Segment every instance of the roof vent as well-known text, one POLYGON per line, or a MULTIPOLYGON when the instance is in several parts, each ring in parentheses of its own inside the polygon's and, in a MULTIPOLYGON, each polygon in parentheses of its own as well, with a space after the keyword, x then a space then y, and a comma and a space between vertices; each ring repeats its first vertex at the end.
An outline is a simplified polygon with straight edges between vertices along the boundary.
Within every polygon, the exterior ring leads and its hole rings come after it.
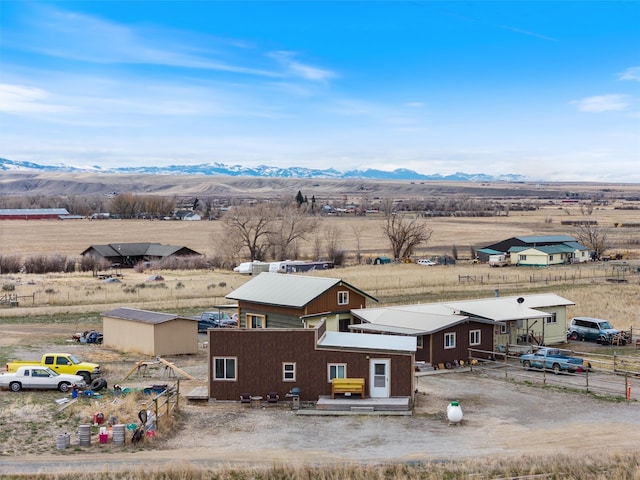
POLYGON ((518 297, 520 298, 517 298, 517 302, 520 304, 521 304, 526 300, 522 297, 518 297))

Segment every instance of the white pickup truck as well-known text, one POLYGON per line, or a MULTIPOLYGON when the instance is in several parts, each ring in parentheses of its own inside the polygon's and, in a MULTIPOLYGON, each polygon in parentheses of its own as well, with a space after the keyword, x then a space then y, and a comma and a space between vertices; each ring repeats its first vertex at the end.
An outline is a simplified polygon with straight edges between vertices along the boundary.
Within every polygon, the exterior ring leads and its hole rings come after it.
POLYGON ((56 389, 62 392, 66 392, 75 387, 80 388, 85 388, 86 384, 82 376, 69 374, 60 374, 46 367, 32 365, 30 366, 20 366, 15 372, 0 374, 0 388, 8 388, 14 392, 18 392, 23 389, 56 389))

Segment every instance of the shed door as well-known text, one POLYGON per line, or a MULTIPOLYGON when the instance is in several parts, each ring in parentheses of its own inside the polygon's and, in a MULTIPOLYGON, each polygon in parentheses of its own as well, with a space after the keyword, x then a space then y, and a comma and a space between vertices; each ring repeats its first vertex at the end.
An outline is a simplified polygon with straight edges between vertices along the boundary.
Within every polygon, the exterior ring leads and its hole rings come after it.
POLYGON ((390 395, 390 359, 370 359, 370 376, 369 383, 370 397, 375 398, 388 398, 390 395))

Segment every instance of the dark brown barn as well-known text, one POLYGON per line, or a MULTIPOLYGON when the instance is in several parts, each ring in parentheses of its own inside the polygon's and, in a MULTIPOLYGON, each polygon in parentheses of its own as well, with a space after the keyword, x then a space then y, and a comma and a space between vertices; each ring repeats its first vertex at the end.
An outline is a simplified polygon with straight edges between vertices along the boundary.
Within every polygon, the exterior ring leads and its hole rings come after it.
POLYGON ((357 308, 365 308, 367 299, 378 302, 374 297, 339 279, 299 275, 295 274, 265 273, 258 275, 225 297, 238 302, 238 312, 241 327, 251 328, 297 328, 314 327, 324 320, 327 330, 347 332, 353 321, 351 310, 357 308))
POLYGON ((277 392, 282 400, 294 387, 300 389, 300 399, 304 401, 317 401, 319 397, 331 394, 331 382, 333 378, 365 378, 365 395, 372 398, 411 397, 414 391, 414 355, 416 348, 416 339, 411 337, 338 332, 327 331, 325 322, 320 322, 318 327, 311 329, 209 329, 209 398, 220 400, 238 400, 243 393, 264 396, 270 392, 277 392))

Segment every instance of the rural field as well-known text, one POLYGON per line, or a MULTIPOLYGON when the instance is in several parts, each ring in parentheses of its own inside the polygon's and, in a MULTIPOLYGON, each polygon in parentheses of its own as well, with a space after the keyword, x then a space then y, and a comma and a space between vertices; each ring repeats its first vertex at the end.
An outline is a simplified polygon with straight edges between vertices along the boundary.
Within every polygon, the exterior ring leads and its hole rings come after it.
MULTIPOLYGON (((638 403, 540 387, 517 385, 476 374, 457 373, 419 378, 415 415, 401 420, 362 417, 302 420, 285 407, 263 410, 246 410, 234 404, 194 404, 183 398, 179 416, 152 441, 125 448, 124 454, 102 445, 56 451, 54 435, 89 420, 98 408, 108 414, 132 417, 146 399, 133 397, 120 404, 111 397, 76 404, 62 411, 56 401, 61 393, 0 393, 0 474, 41 475, 37 478, 96 478, 98 466, 104 478, 290 478, 508 478, 529 475, 533 478, 636 478, 640 475, 638 403), (468 424, 450 428, 442 419, 442 406, 458 398, 468 413, 468 424), (584 411, 601 413, 585 417, 584 411), (334 435, 349 430, 350 436, 334 435)), ((455 246, 460 258, 454 265, 423 266, 399 263, 380 265, 356 264, 356 252, 366 259, 390 254, 380 228, 382 216, 322 216, 315 236, 299 243, 300 258, 308 258, 328 232, 336 232, 347 259, 346 266, 313 274, 341 278, 380 300, 376 306, 546 292, 554 292, 574 302, 567 315, 608 318, 618 329, 640 329, 640 209, 616 208, 639 202, 619 199, 597 207, 586 217, 578 204, 535 200, 545 204, 533 211, 513 211, 498 217, 439 217, 422 219, 433 232, 428 244, 416 251, 415 258, 450 255, 455 246), (620 253, 621 260, 541 268, 508 267, 496 269, 471 262, 471 250, 518 235, 574 234, 573 227, 561 224, 565 219, 594 219, 609 231, 610 252, 620 253)), ((82 359, 103 364, 110 385, 123 382, 140 357, 93 345, 81 345, 71 340, 73 333, 101 328, 100 312, 119 306, 194 315, 210 307, 228 303, 224 296, 251 278, 226 270, 136 271, 124 269, 121 283, 103 283, 89 273, 28 275, 0 273, 0 285, 11 285, 20 306, 0 309, 0 361, 36 357, 47 351, 71 351, 82 359), (162 282, 146 282, 151 273, 163 275, 162 282)), ((84 220, 64 221, 0 221, 0 255, 62 254, 76 257, 90 245, 123 242, 154 242, 187 246, 209 257, 216 257, 227 236, 223 221, 84 220)), ((197 379, 181 381, 181 394, 206 382, 205 349, 200 354, 169 359, 197 379)), ((145 379, 136 374, 125 380, 128 387, 170 381, 161 368, 145 379)), ((624 354, 638 355, 634 347, 627 346, 624 354)), ((613 348, 599 347, 602 353, 612 353, 613 348)))

